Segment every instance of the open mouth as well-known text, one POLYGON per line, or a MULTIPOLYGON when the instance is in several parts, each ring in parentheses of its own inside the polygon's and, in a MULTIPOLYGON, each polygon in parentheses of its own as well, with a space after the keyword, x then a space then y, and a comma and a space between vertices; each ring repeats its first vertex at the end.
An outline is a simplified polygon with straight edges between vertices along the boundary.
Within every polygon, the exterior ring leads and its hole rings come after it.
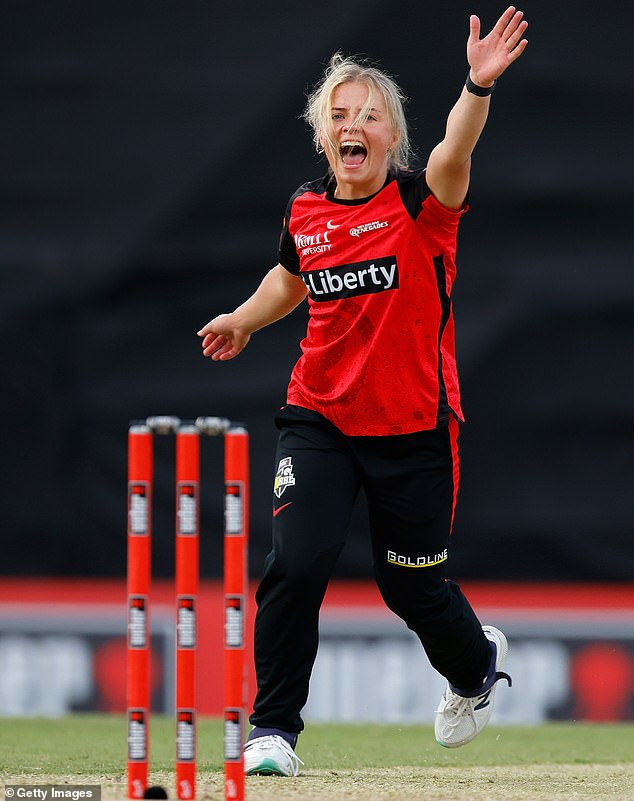
POLYGON ((363 163, 367 156, 367 151, 365 146, 360 142, 356 140, 346 140, 340 144, 340 157, 343 163, 348 166, 357 166, 363 163))

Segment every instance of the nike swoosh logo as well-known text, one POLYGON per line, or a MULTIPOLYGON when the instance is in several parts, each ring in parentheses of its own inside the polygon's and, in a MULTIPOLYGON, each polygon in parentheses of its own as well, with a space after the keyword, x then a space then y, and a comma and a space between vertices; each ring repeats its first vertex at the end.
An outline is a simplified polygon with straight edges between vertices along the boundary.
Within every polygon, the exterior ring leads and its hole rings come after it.
POLYGON ((340 224, 334 224, 330 219, 325 226, 330 230, 333 230, 337 229, 342 226, 338 225, 340 224))
POLYGON ((273 516, 276 517, 282 510, 291 505, 292 505, 293 502, 289 502, 275 509, 273 509, 273 516))

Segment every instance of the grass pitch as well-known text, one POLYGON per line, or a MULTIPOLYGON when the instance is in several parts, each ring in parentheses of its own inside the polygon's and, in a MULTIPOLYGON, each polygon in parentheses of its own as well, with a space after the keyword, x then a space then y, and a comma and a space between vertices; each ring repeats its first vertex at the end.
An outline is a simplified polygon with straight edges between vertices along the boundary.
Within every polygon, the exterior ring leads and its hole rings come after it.
MULTIPOLYGON (((247 778, 247 801, 375 801, 551 801, 634 801, 634 725, 604 725, 572 723, 529 727, 490 727, 463 749, 447 750, 436 745, 431 726, 392 726, 310 725, 300 739, 297 751, 306 764, 298 778, 251 777, 247 778)), ((88 715, 56 719, 2 719, 0 727, 0 775, 4 784, 100 784, 104 799, 125 799, 126 725, 122 716, 88 715)), ((222 723, 216 719, 201 719, 198 728, 198 798, 202 801, 223 800, 222 723)), ((151 768, 150 783, 164 785, 174 798, 174 720, 154 715, 150 733, 151 768)))

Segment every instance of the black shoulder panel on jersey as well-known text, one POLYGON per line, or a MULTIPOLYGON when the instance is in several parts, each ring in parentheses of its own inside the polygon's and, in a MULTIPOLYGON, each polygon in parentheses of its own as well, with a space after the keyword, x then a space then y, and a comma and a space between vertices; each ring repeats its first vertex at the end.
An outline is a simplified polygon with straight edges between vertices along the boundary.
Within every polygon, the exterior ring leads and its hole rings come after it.
POLYGON ((324 178, 314 180, 304 183, 291 197, 286 207, 279 243, 278 252, 279 263, 292 274, 299 275, 299 257, 296 250, 295 243, 288 229, 291 216, 293 203, 298 197, 307 192, 312 192, 316 194, 324 194, 326 190, 326 182, 324 178))
POLYGON ((416 220, 422 209, 422 205, 424 201, 431 193, 426 181, 424 168, 415 170, 399 170, 396 176, 398 186, 402 201, 408 213, 414 221, 416 220))

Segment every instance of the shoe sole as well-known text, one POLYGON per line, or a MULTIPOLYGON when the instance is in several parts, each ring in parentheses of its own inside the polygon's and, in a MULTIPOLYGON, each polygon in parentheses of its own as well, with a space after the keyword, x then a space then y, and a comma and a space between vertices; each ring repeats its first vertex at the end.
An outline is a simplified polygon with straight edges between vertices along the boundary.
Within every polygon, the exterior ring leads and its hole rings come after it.
MULTIPOLYGON (((506 637, 503 632, 492 626, 486 625, 482 627, 486 637, 487 633, 491 634, 497 648, 496 671, 500 671, 502 669, 508 653, 508 642, 506 637)), ((490 637, 486 638, 491 641, 490 637)))
POLYGON ((277 776, 287 776, 273 760, 263 760, 260 764, 246 771, 245 770, 245 775, 251 776, 252 775, 277 776))

